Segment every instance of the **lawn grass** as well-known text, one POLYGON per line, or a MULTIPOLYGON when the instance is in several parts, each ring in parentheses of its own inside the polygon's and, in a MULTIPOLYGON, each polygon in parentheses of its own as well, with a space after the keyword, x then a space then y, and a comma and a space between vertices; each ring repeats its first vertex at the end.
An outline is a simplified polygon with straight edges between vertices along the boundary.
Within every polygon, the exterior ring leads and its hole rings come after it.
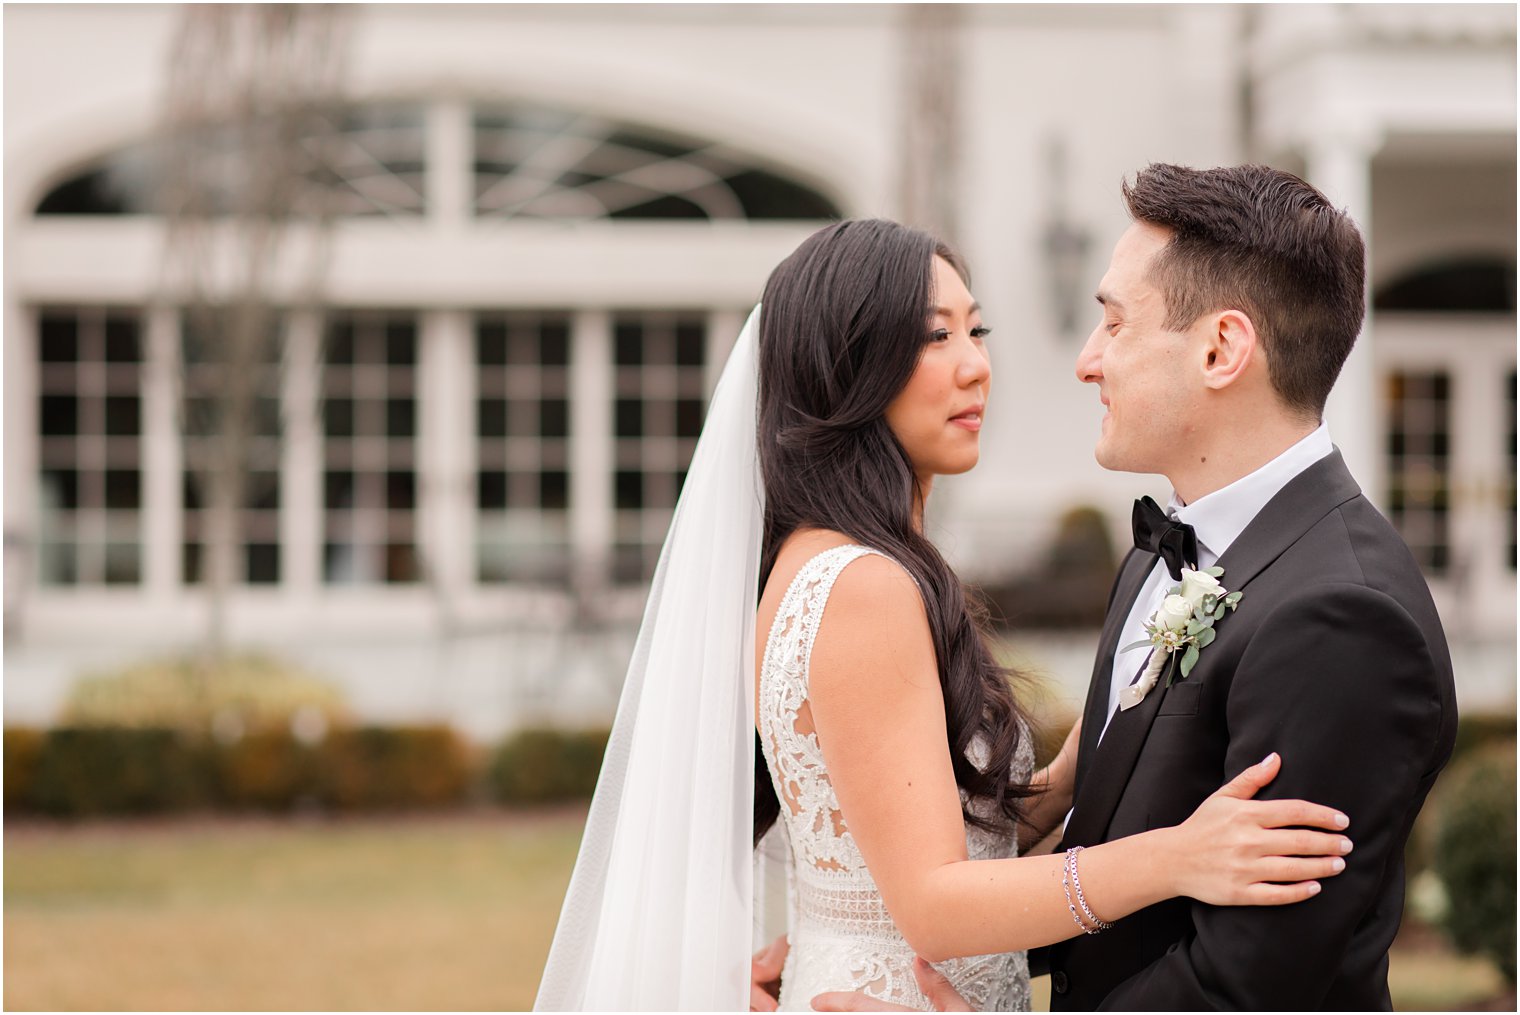
MULTIPOLYGON (((60 825, 8 822, 5 828, 4 1008, 13 1010, 521 1010, 531 1006, 579 841, 584 806, 537 812, 488 811, 447 816, 329 820, 211 819, 60 825)), ((1491 963, 1453 955, 1431 934, 1402 936, 1393 954, 1390 984, 1400 1009, 1460 1009, 1481 1003, 1503 989, 1491 963)), ((1049 997, 1043 980, 1036 982, 1037 1002, 1049 997)))
POLYGON ((531 1007, 578 844, 584 808, 549 813, 336 821, 206 820, 132 824, 98 823, 71 828, 7 823, 5 834, 5 1008, 12 1010, 422 1009, 511 1010, 531 1007))

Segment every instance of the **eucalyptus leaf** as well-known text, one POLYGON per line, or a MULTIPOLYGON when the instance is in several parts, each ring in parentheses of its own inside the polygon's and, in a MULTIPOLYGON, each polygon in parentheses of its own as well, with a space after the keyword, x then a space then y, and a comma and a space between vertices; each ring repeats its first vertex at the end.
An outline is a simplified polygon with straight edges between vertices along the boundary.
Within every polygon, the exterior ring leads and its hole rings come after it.
POLYGON ((1212 616, 1216 621, 1222 618, 1228 607, 1226 603, 1222 602, 1214 609, 1212 616))
POLYGON ((1189 621, 1186 632, 1190 636, 1195 636, 1208 625, 1203 622, 1196 619, 1189 621))
POLYGON ((1180 663, 1180 674, 1183 678, 1187 677, 1199 659, 1199 647, 1196 643, 1189 646, 1180 663))
POLYGON ((1228 593, 1224 598, 1226 602, 1232 605, 1239 602, 1243 595, 1243 593, 1239 591, 1228 593))
POLYGON ((1205 569, 1204 573, 1210 576, 1217 578, 1221 577, 1224 573, 1224 569, 1216 566, 1205 569))
POLYGON ((1209 645, 1217 637, 1217 633, 1212 626, 1208 626, 1198 633, 1197 646, 1200 649, 1209 645))

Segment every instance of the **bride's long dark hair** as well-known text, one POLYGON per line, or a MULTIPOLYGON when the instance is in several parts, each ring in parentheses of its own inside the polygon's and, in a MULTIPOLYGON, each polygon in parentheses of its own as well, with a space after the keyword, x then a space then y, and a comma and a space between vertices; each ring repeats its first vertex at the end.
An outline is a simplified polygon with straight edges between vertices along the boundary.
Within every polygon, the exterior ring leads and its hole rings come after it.
MULTIPOLYGON (((764 589, 784 539, 801 527, 835 530, 898 561, 917 580, 926 607, 943 696, 952 764, 957 785, 972 799, 990 799, 1007 819, 1015 820, 1028 787, 1009 783, 1010 763, 1026 730, 1005 669, 994 660, 985 642, 986 614, 913 521, 924 505, 911 462, 883 416, 886 408, 912 377, 930 335, 933 257, 943 257, 966 280, 965 264, 946 244, 923 232, 884 220, 852 220, 835 224, 812 235, 771 273, 762 298, 759 362, 759 453, 766 499, 760 585, 764 589), (966 755, 976 734, 984 734, 989 751, 980 769, 966 755)), ((776 822, 780 807, 756 736, 754 842, 776 822)), ((995 824, 963 808, 965 821, 988 830, 995 824)))

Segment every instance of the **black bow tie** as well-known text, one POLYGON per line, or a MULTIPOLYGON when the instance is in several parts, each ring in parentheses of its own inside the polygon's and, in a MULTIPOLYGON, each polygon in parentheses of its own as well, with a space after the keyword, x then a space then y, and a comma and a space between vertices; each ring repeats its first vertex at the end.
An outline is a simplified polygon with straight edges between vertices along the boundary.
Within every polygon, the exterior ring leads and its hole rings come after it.
POLYGON ((1136 501, 1132 517, 1135 546, 1141 550, 1160 555, 1165 562, 1172 579, 1181 581, 1183 568, 1197 569, 1198 547, 1196 533, 1192 526, 1169 517, 1151 497, 1147 496, 1136 501))

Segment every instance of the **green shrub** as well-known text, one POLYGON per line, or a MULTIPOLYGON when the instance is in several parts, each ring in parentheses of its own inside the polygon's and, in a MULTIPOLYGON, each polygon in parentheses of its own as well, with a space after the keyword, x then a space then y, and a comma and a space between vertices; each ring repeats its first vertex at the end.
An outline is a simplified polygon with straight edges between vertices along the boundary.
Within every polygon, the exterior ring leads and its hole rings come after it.
POLYGON ((209 799, 208 760, 203 746, 174 729, 155 728, 58 727, 46 733, 37 756, 29 797, 31 805, 44 813, 62 817, 159 813, 183 810, 203 804, 209 799))
POLYGON ((387 809, 437 806, 461 802, 467 793, 472 775, 468 748, 455 731, 446 725, 341 728, 330 732, 318 750, 323 800, 338 810, 387 809))
POLYGON ((1430 800, 1417 817, 1405 850, 1406 874, 1411 880, 1430 868, 1439 821, 1439 802, 1453 771, 1459 769, 1468 754, 1495 743, 1510 743, 1516 740, 1516 716, 1512 713, 1474 713, 1460 714, 1453 751, 1448 767, 1435 788, 1430 800))
POLYGON ((568 731, 552 729, 528 729, 511 736, 497 751, 491 765, 489 779, 495 799, 505 803, 538 803, 576 799, 589 799, 595 788, 609 734, 607 730, 568 731))
POLYGON ((1496 742, 1502 743, 1515 741, 1517 736, 1516 715, 1512 713, 1462 713, 1459 718, 1456 739, 1453 750, 1453 762, 1460 760, 1468 752, 1496 742))
POLYGON ((1118 561, 1104 513, 1096 507, 1081 505, 1064 511, 1041 559, 1031 562, 1027 569, 986 580, 970 599, 986 601, 992 620, 1000 627, 1013 630, 1095 628, 1102 627, 1107 599, 1115 575, 1118 561))
POLYGON ((27 807, 32 791, 37 760, 41 752, 45 736, 44 730, 29 727, 9 726, 4 729, 3 757, 4 761, 4 807, 7 812, 27 807))
POLYGON ((338 690, 282 661, 266 655, 249 653, 230 656, 213 665, 194 657, 171 658, 134 665, 112 673, 83 677, 72 687, 60 719, 66 725, 147 728, 173 728, 199 733, 214 731, 231 739, 246 731, 289 726, 298 715, 315 713, 329 726, 344 720, 343 702, 338 690))
POLYGON ((1516 977, 1516 758, 1514 741, 1474 749, 1447 777, 1441 795, 1432 866, 1445 886, 1448 904, 1445 926, 1455 944, 1464 951, 1484 954, 1492 958, 1512 984, 1516 977))
POLYGON ((269 728, 249 733, 231 742, 218 745, 215 750, 218 795, 221 802, 235 808, 252 808, 283 811, 293 809, 300 801, 317 798, 322 786, 321 756, 318 749, 300 740, 289 729, 269 728))

